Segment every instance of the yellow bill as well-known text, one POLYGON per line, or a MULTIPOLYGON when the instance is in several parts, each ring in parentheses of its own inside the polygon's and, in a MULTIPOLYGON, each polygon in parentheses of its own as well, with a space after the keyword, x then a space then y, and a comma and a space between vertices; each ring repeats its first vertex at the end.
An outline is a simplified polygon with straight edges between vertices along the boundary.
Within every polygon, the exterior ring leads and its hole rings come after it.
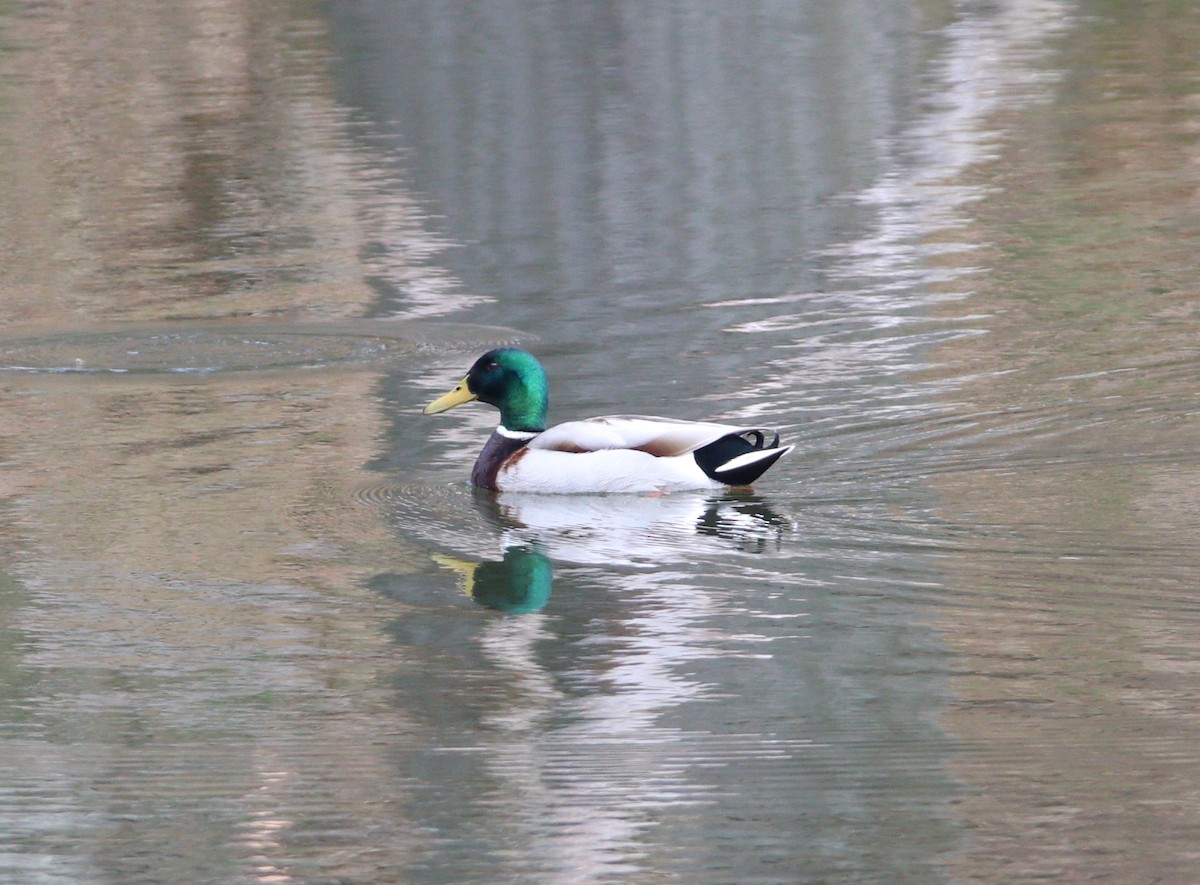
POLYGON ((477 399, 476 395, 470 391, 467 385, 467 378, 465 378, 450 391, 432 402, 424 408, 423 414, 429 415, 441 413, 460 405, 477 399))
POLYGON ((461 581, 460 588, 468 597, 473 597, 475 572, 481 563, 468 561, 432 552, 431 556, 436 563, 457 573, 461 581))

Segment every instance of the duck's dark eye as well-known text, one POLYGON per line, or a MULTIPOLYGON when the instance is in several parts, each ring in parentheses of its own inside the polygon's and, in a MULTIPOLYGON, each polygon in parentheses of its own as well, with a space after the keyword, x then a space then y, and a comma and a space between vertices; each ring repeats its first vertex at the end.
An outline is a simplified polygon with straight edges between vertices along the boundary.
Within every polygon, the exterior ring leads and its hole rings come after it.
POLYGON ((500 365, 495 361, 491 361, 485 366, 486 371, 494 371, 500 369, 500 365))

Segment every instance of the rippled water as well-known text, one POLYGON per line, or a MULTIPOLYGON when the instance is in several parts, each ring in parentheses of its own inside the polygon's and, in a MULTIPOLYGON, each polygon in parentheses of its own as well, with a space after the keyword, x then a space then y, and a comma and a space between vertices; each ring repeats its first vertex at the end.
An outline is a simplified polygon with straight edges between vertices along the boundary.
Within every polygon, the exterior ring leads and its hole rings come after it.
POLYGON ((1193 882, 1199 878, 1200 475, 1196 268, 1200 17, 1188 5, 1069 2, 693 5, 404 3, 267 5, 10 3, 0 13, 0 882, 25 883, 242 882, 1193 882), (426 419, 419 409, 501 341, 534 348, 551 373, 553 421, 621 411, 770 424, 799 447, 749 493, 495 498, 464 483, 496 414, 481 405, 426 419))

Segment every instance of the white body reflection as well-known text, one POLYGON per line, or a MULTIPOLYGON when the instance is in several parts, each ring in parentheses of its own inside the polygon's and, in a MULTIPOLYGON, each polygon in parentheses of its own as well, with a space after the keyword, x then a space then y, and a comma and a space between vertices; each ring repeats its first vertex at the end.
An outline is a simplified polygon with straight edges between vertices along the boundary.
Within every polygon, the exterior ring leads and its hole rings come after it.
POLYGON ((535 543, 551 559, 565 563, 648 568, 708 555, 719 556, 733 548, 754 552, 778 545, 786 524, 761 497, 745 495, 679 494, 659 496, 562 496, 505 494, 486 503, 501 529, 501 548, 535 543))

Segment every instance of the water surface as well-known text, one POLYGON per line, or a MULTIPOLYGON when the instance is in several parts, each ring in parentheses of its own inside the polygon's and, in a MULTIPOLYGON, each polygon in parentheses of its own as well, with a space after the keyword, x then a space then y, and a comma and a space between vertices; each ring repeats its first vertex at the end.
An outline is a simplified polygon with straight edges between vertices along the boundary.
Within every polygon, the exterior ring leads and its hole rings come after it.
POLYGON ((0 882, 850 882, 1195 881, 1198 867, 1198 501, 1195 254, 1199 19, 1187 5, 1073 2, 691 5, 686 11, 621 3, 195 4, 8 4, 0 18, 0 882), (505 341, 535 348, 551 374, 553 420, 626 411, 771 424, 799 446, 750 493, 554 498, 479 494, 464 482, 496 415, 481 405, 428 419, 418 413, 486 348, 505 341))

